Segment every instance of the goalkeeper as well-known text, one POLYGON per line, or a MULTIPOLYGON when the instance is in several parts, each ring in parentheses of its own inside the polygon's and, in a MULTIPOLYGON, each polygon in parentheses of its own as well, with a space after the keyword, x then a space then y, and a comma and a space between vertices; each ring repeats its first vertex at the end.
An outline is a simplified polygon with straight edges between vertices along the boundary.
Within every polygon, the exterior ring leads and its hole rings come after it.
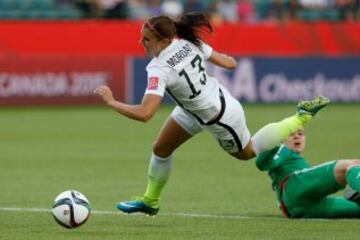
POLYGON ((302 156, 303 151, 305 147, 305 130, 301 129, 288 137, 284 144, 269 151, 264 152, 257 157, 256 162, 257 167, 263 171, 267 171, 272 181, 272 185, 277 195, 277 200, 280 208, 284 216, 291 218, 352 218, 360 216, 360 206, 355 202, 359 202, 360 182, 360 159, 346 160, 336 160, 327 162, 323 164, 311 167, 302 156), (346 184, 347 186, 344 197, 329 196, 329 195, 345 188, 346 184))

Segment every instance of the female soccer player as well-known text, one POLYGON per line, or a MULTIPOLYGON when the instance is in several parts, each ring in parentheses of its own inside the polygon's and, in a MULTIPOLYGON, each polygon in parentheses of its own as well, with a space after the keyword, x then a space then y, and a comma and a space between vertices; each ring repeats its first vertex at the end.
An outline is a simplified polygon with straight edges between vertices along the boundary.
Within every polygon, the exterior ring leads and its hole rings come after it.
POLYGON ((360 159, 331 161, 320 165, 311 167, 302 156, 305 146, 305 129, 300 129, 288 137, 284 144, 269 151, 262 152, 257 158, 256 163, 257 167, 263 171, 268 171, 271 178, 273 188, 276 192, 279 206, 282 211, 284 216, 291 218, 343 218, 360 217, 360 207, 356 202, 360 203, 360 159), (345 198, 343 197, 328 196, 331 194, 343 189, 347 183, 350 187, 346 190, 345 198))
POLYGON ((150 215, 158 214, 160 194, 170 174, 172 154, 177 148, 190 138, 204 129, 208 131, 216 138, 223 149, 238 159, 248 160, 261 152, 275 147, 291 133, 299 128, 329 102, 326 98, 320 97, 312 101, 303 101, 299 103, 297 114, 280 122, 267 125, 260 130, 250 140, 250 134, 246 124, 243 108, 216 79, 207 74, 204 62, 208 61, 218 66, 228 69, 236 68, 237 63, 234 58, 215 51, 201 39, 199 31, 204 30, 211 32, 212 28, 206 16, 199 13, 193 13, 182 16, 179 20, 175 21, 166 16, 160 16, 152 17, 144 23, 141 32, 141 44, 146 54, 153 58, 146 68, 148 75, 148 85, 140 105, 129 105, 115 100, 110 89, 106 86, 101 86, 95 89, 94 93, 100 96, 105 103, 121 114, 135 120, 146 122, 153 116, 159 106, 165 91, 169 94, 177 105, 163 126, 155 142, 150 160, 148 185, 144 195, 140 200, 125 202, 120 202, 117 206, 121 211, 129 213, 140 212, 150 215))

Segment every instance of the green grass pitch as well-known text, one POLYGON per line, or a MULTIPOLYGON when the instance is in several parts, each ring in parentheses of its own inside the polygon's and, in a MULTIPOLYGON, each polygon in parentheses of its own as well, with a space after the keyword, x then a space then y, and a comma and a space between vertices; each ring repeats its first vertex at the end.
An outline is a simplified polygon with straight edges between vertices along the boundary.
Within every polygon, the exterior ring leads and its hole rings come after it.
MULTIPOLYGON (((143 193, 146 187, 148 162, 152 144, 163 122, 171 111, 171 107, 162 107, 151 121, 145 124, 126 119, 115 112, 103 106, 96 107, 62 107, 0 108, 0 239, 16 240, 21 239, 31 240, 68 239, 167 239, 252 239, 357 239, 360 235, 359 220, 290 220, 282 218, 279 211, 275 207, 275 196, 271 189, 269 180, 266 174, 257 170, 253 160, 244 162, 234 159, 221 150, 216 141, 206 132, 195 137, 184 145, 174 154, 172 175, 163 193, 160 214, 155 218, 149 218, 142 215, 131 216, 118 214, 114 203, 143 193), (67 189, 75 189, 84 193, 89 199, 94 211, 86 224, 75 230, 66 230, 56 224, 48 210, 57 194, 67 189)), ((305 156, 313 164, 340 158, 359 158, 360 106, 355 104, 343 105, 332 104, 325 109, 307 126, 308 146, 305 156)), ((266 123, 279 120, 294 113, 294 104, 290 105, 244 105, 249 128, 252 133, 266 123)))

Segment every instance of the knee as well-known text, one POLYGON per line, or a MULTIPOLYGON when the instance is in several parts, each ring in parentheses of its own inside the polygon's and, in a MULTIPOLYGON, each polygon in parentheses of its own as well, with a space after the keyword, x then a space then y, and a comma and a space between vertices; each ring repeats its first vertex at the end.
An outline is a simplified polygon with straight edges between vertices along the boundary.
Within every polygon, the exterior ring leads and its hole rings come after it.
POLYGON ((255 156, 254 155, 250 155, 246 154, 247 155, 242 155, 238 157, 236 157, 240 160, 246 161, 251 159, 255 156))
POLYGON ((231 155, 240 160, 246 160, 244 161, 252 159, 254 156, 255 158, 255 156, 254 152, 250 151, 243 151, 239 152, 231 154, 231 155))
POLYGON ((346 172, 350 170, 352 167, 356 166, 360 166, 360 159, 356 159, 352 160, 344 160, 349 162, 346 167, 346 172))
POLYGON ((159 157, 164 158, 165 158, 169 157, 172 153, 172 151, 167 148, 166 145, 162 144, 158 141, 155 141, 153 145, 153 147, 152 149, 154 154, 159 157))
POLYGON ((341 160, 337 162, 334 170, 335 172, 335 174, 340 175, 345 175, 348 170, 352 165, 353 161, 351 160, 341 160))
POLYGON ((238 152, 231 154, 235 157, 240 160, 247 160, 251 159, 256 156, 256 155, 253 149, 251 141, 246 145, 246 147, 238 152))
POLYGON ((353 160, 342 160, 338 161, 336 165, 334 170, 334 174, 338 182, 343 185, 346 184, 346 179, 345 181, 346 174, 352 166, 360 166, 360 161, 359 159, 355 159, 353 160))

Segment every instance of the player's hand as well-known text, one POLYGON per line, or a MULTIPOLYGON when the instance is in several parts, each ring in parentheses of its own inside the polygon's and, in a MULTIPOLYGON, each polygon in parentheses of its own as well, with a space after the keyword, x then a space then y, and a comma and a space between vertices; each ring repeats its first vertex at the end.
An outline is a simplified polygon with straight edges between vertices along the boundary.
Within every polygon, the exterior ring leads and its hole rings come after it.
POLYGON ((93 91, 95 95, 96 95, 100 96, 105 103, 110 104, 115 101, 113 94, 111 90, 108 86, 103 85, 98 87, 93 91))

